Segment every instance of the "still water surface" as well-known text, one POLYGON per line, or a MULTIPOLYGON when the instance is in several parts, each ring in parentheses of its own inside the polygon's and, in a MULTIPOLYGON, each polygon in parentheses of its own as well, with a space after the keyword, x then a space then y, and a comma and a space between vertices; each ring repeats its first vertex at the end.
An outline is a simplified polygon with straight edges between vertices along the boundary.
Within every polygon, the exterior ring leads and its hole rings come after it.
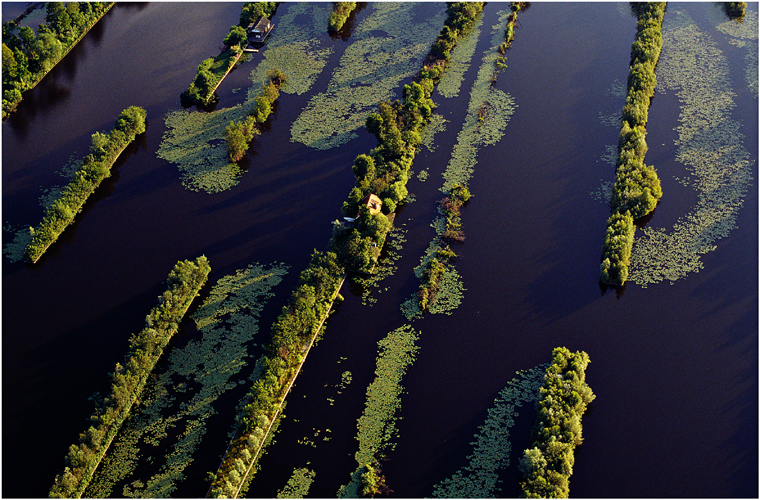
MULTIPOLYGON (((570 489, 576 497, 757 496, 757 192, 751 188, 735 230, 704 258, 705 269, 678 282, 605 291, 597 285, 599 253, 609 206, 590 195, 614 173, 600 158, 606 145, 615 143, 618 131, 601 123, 598 113, 619 110, 623 101, 607 93, 614 80, 625 82, 635 23, 623 4, 535 3, 523 13, 506 69, 496 85, 519 104, 499 144, 481 149, 470 190, 476 195, 462 212, 467 240, 455 248, 466 289, 464 301, 452 316, 429 316, 414 324, 422 333, 418 358, 405 377, 398 445, 382 468, 395 497, 429 497, 433 486, 466 464, 472 438, 499 390, 519 371, 547 362, 555 345, 588 352, 592 361, 586 377, 597 397, 584 418, 584 443, 578 450, 570 489)), ((71 155, 83 156, 93 132, 109 128, 116 114, 131 104, 148 109, 148 132, 128 151, 76 221, 37 266, 3 262, 3 497, 45 496, 67 448, 85 428, 92 394, 107 389, 105 376, 123 356, 129 335, 139 330, 174 262, 205 253, 212 267, 209 284, 253 262, 286 262, 292 269, 265 308, 260 324, 265 333, 315 248, 325 248, 330 223, 353 184, 351 161, 375 145, 368 133, 340 148, 319 152, 289 141, 291 124, 314 93, 323 91, 350 38, 324 38, 336 48, 309 95, 282 94, 269 132, 259 138, 247 172, 233 190, 213 195, 183 189, 176 168, 155 156, 164 131, 163 114, 179 107, 179 94, 191 80, 200 61, 218 52, 220 41, 239 16, 239 4, 213 3, 118 4, 3 124, 3 222, 35 225, 43 213, 37 199, 42 188, 62 182, 56 173, 71 155)), ((252 485, 251 496, 273 497, 296 467, 309 467, 317 473, 312 496, 332 497, 355 468, 356 425, 373 372, 377 341, 405 322, 397 307, 418 285, 411 272, 431 238, 440 178, 466 111, 467 93, 478 69, 473 62, 457 99, 436 99, 450 127, 436 138, 437 150, 419 155, 414 169, 430 168, 430 180, 408 184, 417 201, 404 207, 397 220, 409 230, 396 274, 382 283, 376 306, 362 306, 358 287, 350 285, 289 398, 287 416, 252 485), (332 439, 313 448, 297 442, 317 429, 331 429, 332 439), (348 369, 354 379, 338 399, 332 387, 348 369)), ((688 195, 667 199, 672 177, 684 174, 673 158, 679 103, 673 93, 655 96, 650 113, 648 162, 656 162, 666 193, 650 224, 686 213, 694 202, 688 195)), ((225 445, 239 391, 220 401, 203 443, 176 496, 204 495, 204 474, 215 468, 225 445)), ((533 413, 524 407, 514 429, 512 466, 503 475, 503 496, 517 496, 516 452, 526 447, 533 413)), ((757 162, 757 100, 739 92, 734 117, 742 123, 751 157, 757 162)), ((255 59, 234 71, 220 91, 220 106, 239 103, 255 59)), ((702 29, 720 38, 709 22, 712 4, 672 4, 688 10, 702 29)), ((488 3, 483 26, 491 27, 502 4, 488 3)), ((743 54, 723 48, 731 66, 744 68, 743 54)), ((188 324, 177 340, 178 346, 196 333, 188 324)), ((742 70, 731 70, 733 88, 741 88, 742 70)), ((357 14, 357 21, 373 12, 371 3, 357 14)), ((489 43, 483 34, 474 61, 489 43)))

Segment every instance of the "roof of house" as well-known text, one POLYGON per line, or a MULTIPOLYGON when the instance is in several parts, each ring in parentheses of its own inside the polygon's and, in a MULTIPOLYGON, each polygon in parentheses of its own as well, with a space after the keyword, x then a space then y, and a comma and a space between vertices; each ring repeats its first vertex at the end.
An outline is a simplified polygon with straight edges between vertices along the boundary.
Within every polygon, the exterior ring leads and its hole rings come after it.
MULTIPOLYGON (((267 18, 262 16, 257 22, 253 30, 260 32, 263 32, 267 30, 270 24, 270 22, 267 18)), ((250 25, 249 28, 250 30, 250 25)))
POLYGON ((379 197, 374 194, 368 194, 362 201, 362 206, 368 206, 371 214, 375 214, 380 212, 382 206, 382 202, 379 197))

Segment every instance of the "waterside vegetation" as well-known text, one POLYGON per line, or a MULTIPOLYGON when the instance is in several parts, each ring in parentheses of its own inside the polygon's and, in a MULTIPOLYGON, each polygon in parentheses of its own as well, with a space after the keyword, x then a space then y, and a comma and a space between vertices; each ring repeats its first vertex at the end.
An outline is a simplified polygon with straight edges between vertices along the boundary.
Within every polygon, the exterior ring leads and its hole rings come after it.
POLYGON ((352 12, 356 9, 357 2, 333 2, 333 12, 330 16, 328 22, 328 31, 339 31, 343 26, 352 12))
POLYGON ((611 198, 611 215, 607 223, 608 228, 603 247, 600 280, 603 284, 622 286, 626 282, 633 238, 620 240, 620 233, 628 234, 629 229, 613 230, 612 226, 629 220, 622 215, 628 214, 632 220, 638 219, 652 212, 662 196, 660 181, 654 168, 643 163, 648 148, 645 140, 649 106, 654 95, 656 84, 655 70, 662 48, 662 25, 666 4, 662 2, 634 3, 630 6, 638 18, 636 40, 632 43, 627 98, 621 117, 621 128, 618 145, 618 158, 616 164, 616 175, 611 198))
POLYGON ((262 89, 258 94, 248 115, 240 121, 232 120, 225 130, 224 135, 230 160, 234 162, 240 161, 245 155, 254 136, 260 134, 262 124, 264 124, 272 112, 274 103, 279 97, 281 85, 288 79, 279 69, 272 69, 267 74, 269 81, 262 83, 262 89))
POLYGON ((218 56, 206 59, 198 66, 196 75, 190 85, 181 95, 182 102, 187 105, 195 104, 208 105, 215 100, 214 93, 225 77, 238 62, 249 42, 246 28, 251 20, 255 21, 258 17, 263 16, 270 18, 276 12, 277 2, 250 2, 245 4, 241 12, 239 25, 232 26, 223 41, 223 49, 218 56))
POLYGON ((582 351, 573 353, 563 346, 553 349, 552 363, 546 371, 543 386, 540 390, 540 398, 536 405, 537 414, 533 427, 531 448, 524 451, 523 457, 520 461, 520 469, 524 474, 521 482, 522 496, 529 498, 569 498, 569 479, 572 474, 575 447, 583 443, 581 419, 589 404, 595 399, 595 395, 585 381, 585 371, 590 361, 588 354, 582 351))
POLYGON ((16 34, 16 20, 3 23, 2 54, 2 91, 2 115, 3 119, 16 108, 22 99, 22 93, 35 87, 56 64, 65 57, 68 53, 113 6, 114 2, 49 2, 45 4, 46 14, 45 22, 40 24, 36 34, 32 28, 23 25, 16 34))
POLYGON ((258 460, 271 440, 284 408, 285 399, 328 315, 342 285, 345 274, 334 253, 314 252, 310 265, 300 275, 299 284, 273 326, 271 339, 267 347, 267 354, 258 361, 259 375, 248 394, 244 399, 245 407, 237 418, 237 430, 217 471, 214 475, 209 494, 215 498, 225 497, 234 498, 245 493, 256 469, 258 460))
POLYGON ((65 459, 65 469, 57 475, 49 494, 52 498, 77 498, 81 497, 107 450, 134 404, 139 401, 142 390, 155 365, 172 336, 178 331, 179 325, 193 300, 207 280, 210 269, 206 256, 201 256, 192 261, 179 261, 167 277, 167 289, 159 298, 159 303, 146 317, 146 324, 143 330, 129 339, 130 348, 122 363, 117 363, 111 378, 111 392, 89 419, 92 424, 80 437, 78 444, 71 445, 65 459))
POLYGON ((37 228, 30 228, 32 237, 25 251, 25 260, 35 263, 68 226, 73 223, 75 217, 82 209, 86 201, 104 179, 110 176, 110 169, 124 149, 140 134, 146 131, 146 110, 133 106, 126 109, 120 114, 112 131, 107 134, 97 132, 93 134, 90 152, 83 160, 69 183, 60 193, 60 197, 47 207, 41 223, 37 228))
MULTIPOLYGON (((353 167, 358 182, 343 205, 344 214, 356 218, 354 227, 336 225, 329 245, 330 251, 323 253, 315 251, 309 266, 301 273, 298 286, 272 328, 272 336, 265 355, 259 362, 260 374, 246 397, 244 410, 237 416, 237 430, 217 471, 212 477, 210 496, 234 498, 246 492, 264 449, 272 441, 272 434, 281 417, 286 397, 312 345, 319 334, 343 283, 347 269, 370 271, 375 264, 384 239, 393 225, 386 215, 407 197, 406 185, 409 170, 421 141, 420 133, 432 114, 431 92, 442 74, 438 72, 434 75, 419 75, 419 81, 404 86, 402 101, 380 102, 379 111, 366 119, 367 129, 376 136, 380 144, 367 155, 358 156, 353 167), (383 211, 373 211, 361 203, 368 195, 376 193, 382 198, 383 211)), ((451 4, 449 19, 466 25, 466 18, 461 12, 481 12, 471 8, 472 3, 451 4)), ((366 479, 372 484, 371 474, 366 479)))

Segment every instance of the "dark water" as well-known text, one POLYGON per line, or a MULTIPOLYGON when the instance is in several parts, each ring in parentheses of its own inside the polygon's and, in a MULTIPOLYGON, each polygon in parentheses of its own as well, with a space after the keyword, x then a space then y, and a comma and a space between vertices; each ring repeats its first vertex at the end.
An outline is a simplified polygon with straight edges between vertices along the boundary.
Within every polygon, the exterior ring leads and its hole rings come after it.
MULTIPOLYGON (((467 292, 453 316, 429 316, 413 325, 422 331, 418 358, 405 379, 400 437, 383 470, 395 497, 430 496, 433 485, 465 465, 469 444, 499 391, 517 372, 547 361, 557 345, 590 353, 587 379, 597 396, 584 419, 584 444, 578 450, 570 489, 574 497, 757 496, 757 191, 752 187, 733 232, 703 259, 706 269, 672 285, 627 286, 623 293, 602 292, 597 284, 599 255, 608 207, 588 196, 601 179, 612 180, 614 172, 597 158, 605 145, 616 142, 617 131, 600 125, 597 112, 612 101, 604 93, 613 80, 625 81, 635 21, 620 14, 617 4, 535 3, 520 16, 520 28, 496 87, 512 95, 519 105, 499 144, 481 149, 471 189, 475 196, 462 213, 467 240, 455 249, 467 292)), ((164 130, 162 115, 179 106, 179 94, 191 80, 200 61, 216 53, 226 30, 238 20, 240 4, 214 3, 118 4, 3 124, 3 221, 35 225, 41 216, 40 188, 61 183, 55 173, 71 155, 84 155, 93 132, 110 128, 116 114, 131 104, 148 109, 148 132, 122 159, 76 221, 37 266, 3 263, 3 497, 45 497, 68 447, 86 427, 90 394, 106 390, 106 375, 122 357, 130 334, 139 330, 175 261, 205 254, 213 267, 209 284, 253 262, 285 261, 293 271, 278 287, 261 320, 263 332, 277 314, 313 248, 325 248, 329 227, 352 184, 351 160, 374 145, 368 133, 339 149, 319 153, 289 141, 289 127, 311 95, 324 89, 348 39, 335 38, 335 52, 308 96, 282 95, 270 131, 262 138, 240 185, 216 196, 184 190, 175 167, 154 156, 164 130)), ((418 201, 403 208, 397 220, 409 230, 397 273, 382 283, 378 305, 363 308, 354 285, 343 289, 346 300, 328 322, 326 335, 311 353, 288 401, 287 416, 252 485, 250 496, 273 497, 296 467, 309 467, 318 473, 310 495, 331 498, 355 468, 356 425, 375 366, 376 342, 405 322, 397 307, 417 287, 411 271, 430 240, 440 179, 466 111, 468 92, 500 4, 490 3, 485 10, 484 32, 458 99, 437 99, 450 129, 437 138, 438 150, 420 155, 414 169, 431 168, 428 182, 409 181, 418 201), (333 387, 347 369, 354 379, 339 397, 333 387), (313 439, 315 429, 330 429, 331 441, 313 439), (317 442, 316 449, 296 443, 306 436, 317 442)), ((204 444, 176 496, 204 495, 203 475, 217 465, 233 415, 234 401, 211 420, 204 444)), ((648 158, 671 157, 679 106, 672 93, 655 97, 650 113, 648 158)), ((503 475, 503 496, 517 496, 515 454, 526 446, 533 412, 524 408, 513 430, 513 467, 503 475)), ((757 101, 740 92, 735 117, 743 122, 746 148, 757 161, 757 101)), ((232 73, 220 93, 221 105, 234 104, 255 60, 232 73)), ((694 201, 683 199, 659 206, 653 221, 685 213, 694 201)), ((742 85, 743 59, 726 50, 735 89, 742 85)), ((712 4, 689 4, 688 9, 699 22, 712 4)), ((658 163, 667 198, 668 174, 658 163)), ((359 20, 373 10, 371 4, 356 15, 359 20)))

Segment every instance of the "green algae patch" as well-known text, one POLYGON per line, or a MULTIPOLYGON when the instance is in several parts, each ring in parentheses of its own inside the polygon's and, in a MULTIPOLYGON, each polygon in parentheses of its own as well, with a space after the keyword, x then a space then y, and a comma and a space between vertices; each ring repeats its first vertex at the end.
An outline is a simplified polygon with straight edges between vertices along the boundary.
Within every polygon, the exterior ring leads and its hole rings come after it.
POLYGON ((717 249, 717 242, 729 236, 731 230, 737 227, 736 220, 753 179, 752 174, 755 163, 743 144, 744 135, 740 132, 741 124, 730 116, 736 106, 730 82, 727 60, 709 35, 700 30, 686 12, 674 9, 669 10, 663 28, 664 47, 658 68, 658 81, 663 90, 675 92, 681 105, 679 125, 674 129, 678 132, 676 161, 684 165, 689 174, 679 181, 686 187, 696 190, 698 202, 670 228, 645 227, 642 236, 634 243, 629 279, 643 286, 667 280, 672 283, 704 268, 701 256, 717 249))
POLYGON ((364 412, 357 422, 358 431, 356 438, 359 442, 359 449, 354 456, 360 467, 351 475, 351 481, 340 489, 338 496, 342 498, 357 498, 362 486, 362 476, 381 459, 383 454, 395 448, 394 439, 398 437, 398 431, 396 426, 397 412, 401 405, 400 397, 403 391, 401 383, 407 368, 414 363, 418 349, 416 342, 421 334, 409 325, 405 325, 389 333, 385 338, 378 342, 379 347, 374 381, 368 386, 364 412))
POLYGON ((167 113, 165 120, 167 130, 158 149, 157 156, 172 163, 179 169, 183 186, 190 190, 201 191, 211 194, 228 190, 239 184, 243 172, 237 164, 230 162, 223 133, 231 121, 242 121, 254 105, 257 94, 269 70, 278 69, 288 76, 288 81, 280 90, 285 93, 303 94, 308 91, 324 68, 333 47, 323 47, 320 40, 330 12, 325 4, 297 4, 288 6, 287 11, 279 18, 276 31, 272 35, 261 60, 251 74, 251 86, 248 90, 245 102, 240 105, 208 112, 189 110, 178 110, 167 113), (308 22, 302 23, 305 18, 308 22))
POLYGON ((373 4, 374 10, 354 31, 353 42, 345 51, 338 66, 333 72, 327 90, 312 97, 307 105, 291 126, 291 141, 302 143, 317 150, 326 150, 340 146, 358 137, 357 131, 364 126, 367 117, 376 107, 379 101, 391 99, 402 82, 411 78, 416 74, 444 19, 443 5, 437 14, 427 17, 424 21, 414 22, 415 10, 419 8, 419 4, 406 2, 395 3, 381 2, 373 4))
POLYGON ((273 296, 272 290, 287 272, 287 267, 282 264, 265 265, 253 264, 219 280, 201 306, 192 316, 201 335, 182 348, 174 348, 167 354, 168 368, 146 387, 139 410, 128 419, 100 467, 87 493, 97 497, 110 496, 116 482, 131 480, 121 492, 126 497, 168 498, 186 477, 184 470, 190 465, 205 433, 207 419, 217 413, 213 405, 218 397, 241 384, 250 382, 241 372, 250 360, 249 350, 258 331, 258 319, 267 300, 273 296), (134 474, 141 462, 160 466, 159 472, 148 478, 134 478, 134 474))
POLYGON ((287 499, 299 499, 307 496, 311 485, 317 473, 307 468, 300 468, 294 470, 285 487, 277 493, 276 498, 287 499))
POLYGON ((509 467, 511 450, 510 431, 518 414, 517 410, 525 403, 534 403, 538 400, 548 363, 520 372, 499 393, 492 407, 488 409, 486 421, 479 427, 479 432, 475 436, 475 441, 470 443, 473 447, 473 453, 467 457, 468 464, 449 477, 434 486, 432 498, 494 498, 501 489, 497 486, 499 482, 498 471, 509 467))

